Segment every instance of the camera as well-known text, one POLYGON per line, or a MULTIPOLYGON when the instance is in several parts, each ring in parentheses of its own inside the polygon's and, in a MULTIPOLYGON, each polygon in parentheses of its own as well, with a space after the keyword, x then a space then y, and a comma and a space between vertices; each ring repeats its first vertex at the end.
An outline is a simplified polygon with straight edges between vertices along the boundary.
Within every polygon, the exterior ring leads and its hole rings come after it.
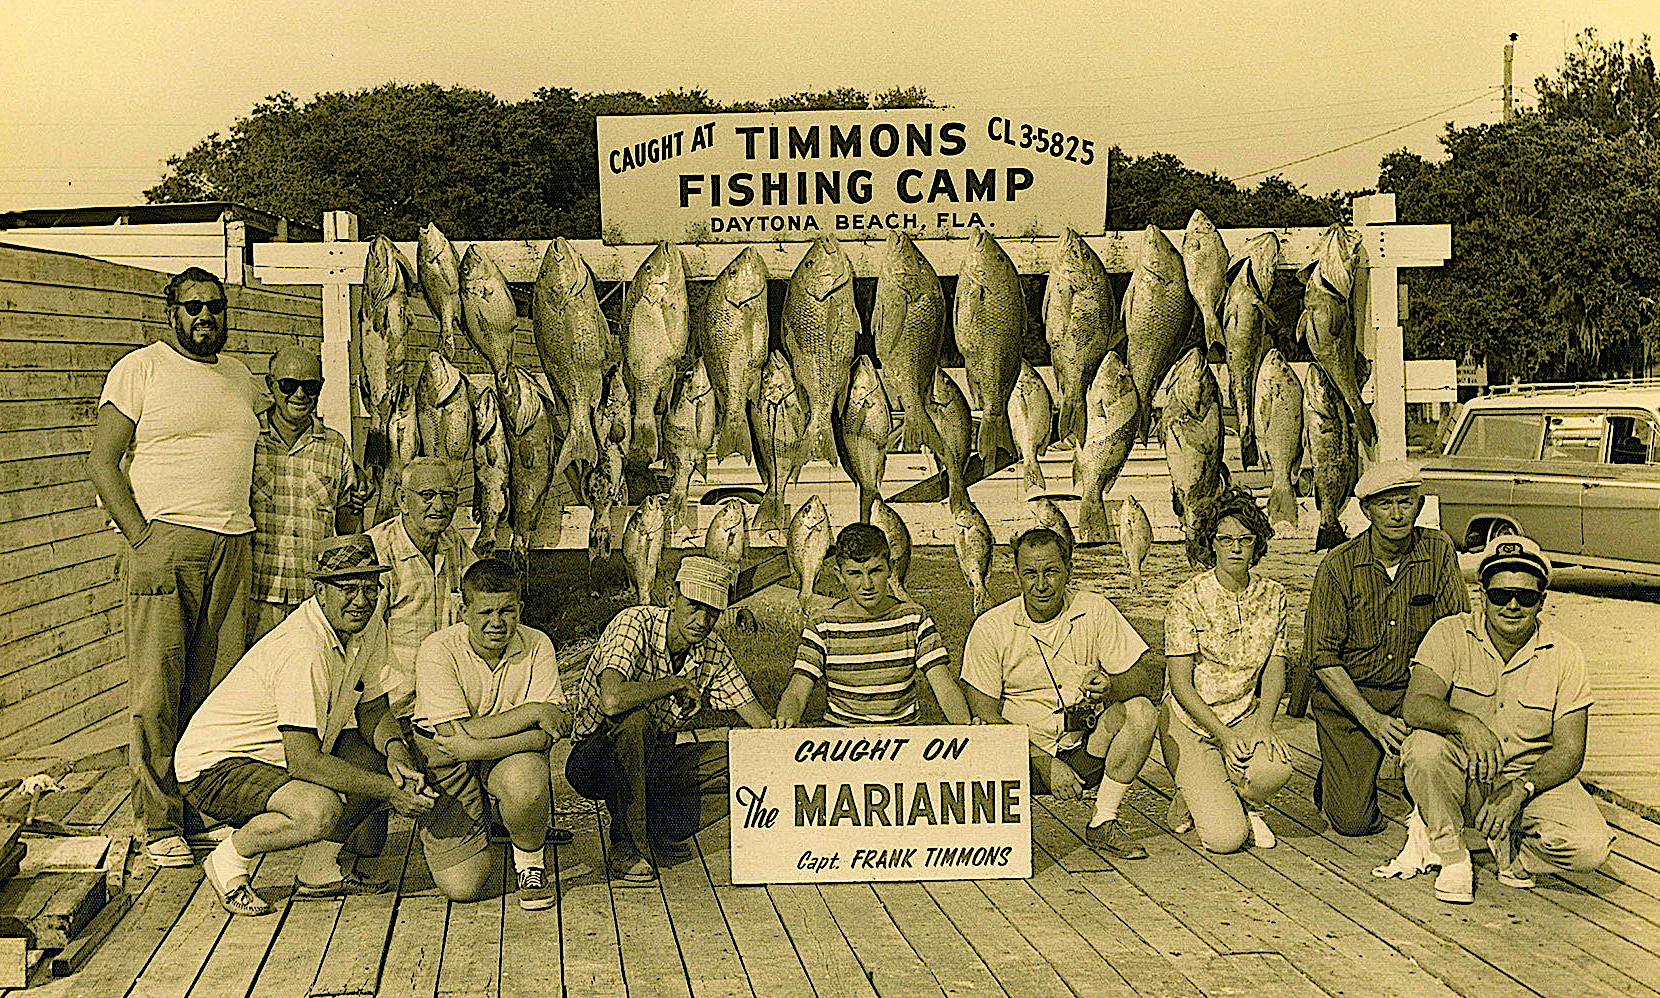
POLYGON ((1092 730, 1095 724, 1097 713, 1095 705, 1085 701, 1081 701, 1071 704, 1065 705, 1059 709, 1063 716, 1063 732, 1083 732, 1092 730))

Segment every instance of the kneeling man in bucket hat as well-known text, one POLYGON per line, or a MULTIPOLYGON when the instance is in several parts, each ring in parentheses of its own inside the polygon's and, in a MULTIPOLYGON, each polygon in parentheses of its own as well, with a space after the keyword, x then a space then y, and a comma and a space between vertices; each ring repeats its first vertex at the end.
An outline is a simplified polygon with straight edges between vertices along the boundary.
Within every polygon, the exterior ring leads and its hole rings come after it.
POLYGON ((751 727, 772 727, 773 715, 759 704, 722 638, 711 629, 727 606, 734 575, 724 564, 703 556, 686 556, 680 563, 670 607, 636 606, 621 610, 603 632, 577 689, 573 742, 565 770, 569 784, 587 799, 604 800, 611 815, 611 878, 623 884, 650 884, 658 877, 653 858, 672 863, 690 856, 689 837, 727 813, 727 752, 725 742, 676 743, 675 732, 689 728, 703 707, 735 710, 751 727))
POLYGON ((192 718, 175 752, 175 766, 185 799, 203 813, 238 827, 203 861, 204 873, 232 914, 265 915, 275 910, 249 886, 252 859, 265 853, 308 845, 297 875, 296 896, 325 897, 378 892, 386 886, 340 866, 340 846, 362 820, 388 803, 401 814, 416 816, 429 811, 434 800, 386 703, 394 683, 384 627, 374 613, 384 571, 368 535, 352 534, 322 541, 312 566, 313 595, 244 654, 192 718))
POLYGON ((1473 866, 1461 833, 1473 826, 1491 847, 1501 885, 1531 889, 1536 873, 1594 870, 1607 859, 1612 838, 1601 812, 1577 778, 1583 764, 1592 692, 1583 655, 1576 643, 1538 621, 1551 573, 1549 560, 1533 540, 1519 535, 1500 535, 1483 550, 1478 573, 1485 596, 1479 609, 1439 620, 1425 636, 1414 657, 1404 713, 1413 730, 1402 746, 1405 782, 1424 820, 1430 845, 1441 868, 1433 889, 1439 899, 1457 904, 1473 901, 1473 866))

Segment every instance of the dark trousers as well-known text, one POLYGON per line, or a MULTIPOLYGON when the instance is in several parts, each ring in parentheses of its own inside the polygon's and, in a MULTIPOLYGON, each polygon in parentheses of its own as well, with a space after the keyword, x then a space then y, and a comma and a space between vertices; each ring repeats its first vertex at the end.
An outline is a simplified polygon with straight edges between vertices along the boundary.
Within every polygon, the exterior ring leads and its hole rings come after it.
MULTIPOLYGON (((1310 701, 1322 762, 1316 785, 1316 800, 1334 831, 1345 836, 1364 836, 1382 830, 1386 822, 1378 808, 1376 783, 1385 750, 1317 680, 1310 701)), ((1375 710, 1393 717, 1400 717, 1406 688, 1381 688, 1356 684, 1358 691, 1375 710)))
POLYGON ((604 801, 610 814, 612 841, 631 839, 642 852, 648 849, 651 837, 675 841, 685 840, 729 813, 727 748, 724 742, 695 742, 676 744, 673 732, 662 732, 648 706, 605 720, 598 731, 573 743, 566 765, 566 779, 573 789, 587 799, 604 801))

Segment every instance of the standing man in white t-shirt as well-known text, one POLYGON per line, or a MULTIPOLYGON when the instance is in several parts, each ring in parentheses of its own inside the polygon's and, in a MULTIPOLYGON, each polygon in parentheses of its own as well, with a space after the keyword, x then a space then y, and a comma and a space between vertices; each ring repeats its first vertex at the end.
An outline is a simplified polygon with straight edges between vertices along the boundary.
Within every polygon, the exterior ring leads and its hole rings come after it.
POLYGON ((973 713, 987 723, 1025 723, 1029 728, 1031 772, 1035 792, 1049 792, 1061 799, 1079 798, 1087 788, 1096 787, 1094 814, 1086 828, 1086 842, 1098 852, 1119 859, 1144 859, 1148 852, 1122 829, 1116 819, 1120 803, 1148 757, 1158 723, 1154 701, 1163 695, 1164 665, 1114 606, 1100 593, 1070 590, 1071 548, 1065 537, 1039 526, 1021 533, 1011 544, 1021 595, 983 613, 975 622, 967 639, 960 681, 973 713))
POLYGON ((226 293, 220 279, 194 266, 170 279, 165 289, 167 326, 159 341, 125 355, 112 367, 101 396, 86 473, 127 542, 122 567, 132 729, 128 754, 134 777, 133 803, 153 860, 161 866, 189 866, 193 858, 184 837, 183 806, 172 763, 176 741, 193 713, 242 653, 254 526, 249 503, 254 447, 259 431, 254 376, 240 360, 220 353, 227 339, 226 293), (120 463, 130 447, 134 453, 129 470, 120 463))

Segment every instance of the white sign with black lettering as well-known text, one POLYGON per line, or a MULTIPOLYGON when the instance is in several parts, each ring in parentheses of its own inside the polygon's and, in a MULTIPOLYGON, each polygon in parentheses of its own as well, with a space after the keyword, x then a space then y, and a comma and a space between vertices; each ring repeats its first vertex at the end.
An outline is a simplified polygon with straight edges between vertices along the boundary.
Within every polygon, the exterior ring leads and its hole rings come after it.
POLYGON ((893 726, 866 728, 733 729, 729 735, 732 880, 737 884, 1023 878, 1031 876, 1031 831, 1027 731, 1023 724, 972 726, 893 726))
POLYGON ((603 116, 597 122, 602 237, 609 243, 809 240, 828 233, 843 238, 882 238, 890 228, 918 237, 965 236, 972 226, 983 226, 999 237, 1059 236, 1067 226, 1085 235, 1104 232, 1109 141, 1100 122, 1077 111, 1023 110, 897 109, 872 111, 824 111, 747 114, 603 116))

